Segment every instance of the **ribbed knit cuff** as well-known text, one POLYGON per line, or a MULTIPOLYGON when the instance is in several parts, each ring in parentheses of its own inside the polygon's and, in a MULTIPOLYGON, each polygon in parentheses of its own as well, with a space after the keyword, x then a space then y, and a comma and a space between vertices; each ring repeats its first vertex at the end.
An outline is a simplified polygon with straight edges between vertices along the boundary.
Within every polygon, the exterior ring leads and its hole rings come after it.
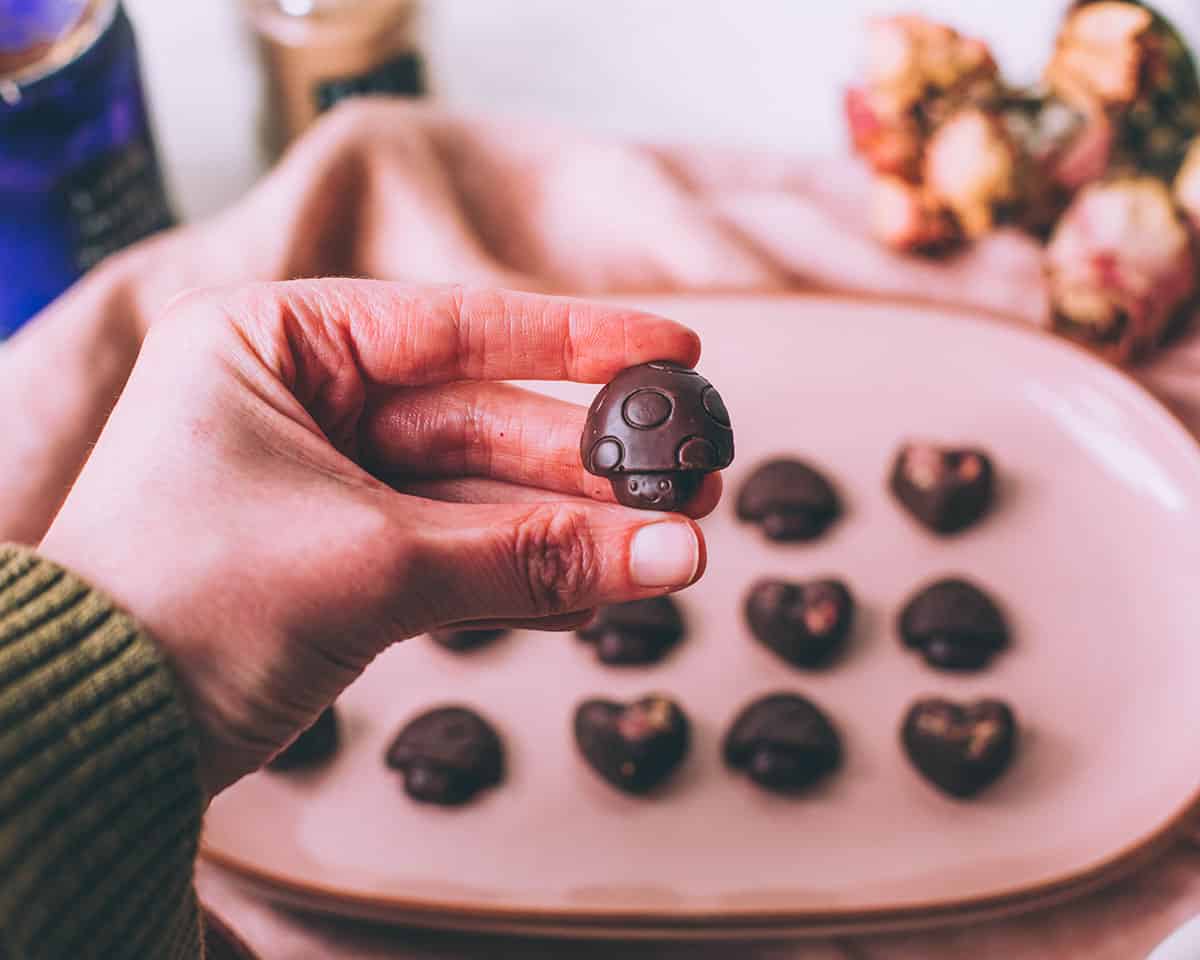
POLYGON ((0 955, 35 958, 199 958, 201 946, 193 873, 203 805, 194 740, 171 675, 153 642, 111 601, 68 572, 24 548, 0 545, 0 955))

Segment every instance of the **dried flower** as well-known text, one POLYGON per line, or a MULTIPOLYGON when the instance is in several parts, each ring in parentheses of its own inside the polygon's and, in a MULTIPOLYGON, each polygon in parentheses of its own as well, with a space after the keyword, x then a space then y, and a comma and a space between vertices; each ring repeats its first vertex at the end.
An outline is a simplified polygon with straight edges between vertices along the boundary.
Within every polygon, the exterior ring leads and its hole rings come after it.
POLYGON ((910 115, 889 116, 877 111, 869 92, 862 88, 854 87, 845 91, 844 110, 854 150, 878 173, 900 176, 911 179, 919 173, 923 137, 916 119, 910 115))
POLYGON ((1094 348, 1108 358, 1122 363, 1138 359, 1155 346, 1196 289, 1196 262, 1191 237, 1164 182, 1146 176, 1117 179, 1093 184, 1081 191, 1057 225, 1045 255, 1055 329, 1094 348))
POLYGON ((866 85, 882 112, 895 117, 931 101, 947 98, 958 103, 980 99, 995 91, 998 84, 997 67, 987 47, 981 40, 963 36, 950 27, 915 15, 874 18, 867 23, 866 85))
POLYGON ((1120 356, 1130 356, 1156 341, 1191 286, 1177 266, 1191 257, 1190 241, 1163 185, 1174 179, 1177 200, 1200 230, 1200 146, 1183 162, 1189 145, 1200 136, 1200 80, 1184 43, 1171 24, 1139 0, 1076 0, 1065 18, 1040 91, 1022 92, 1005 87, 985 43, 918 16, 882 17, 868 22, 864 82, 846 92, 845 111, 854 147, 877 175, 872 198, 872 224, 877 237, 895 250, 933 254, 949 252, 1007 222, 1045 238, 1082 188, 1109 180, 1071 211, 1071 221, 1054 234, 1059 248, 1048 256, 1059 326, 1120 356), (1111 253, 1093 251, 1076 262, 1072 247, 1102 245, 1109 232, 1126 234, 1111 253), (1158 239, 1142 236, 1153 220, 1165 229, 1158 239), (1087 226, 1094 217, 1107 217, 1104 230, 1087 226), (1146 173, 1160 180, 1156 188, 1141 180, 1146 173), (1146 275, 1155 279, 1143 292, 1146 275))
POLYGON ((941 206, 920 187, 898 177, 880 176, 873 181, 871 204, 872 232, 879 240, 895 250, 935 256, 948 253, 961 244, 963 237, 962 231, 952 213, 946 208, 941 206))
POLYGON ((867 47, 864 83, 847 91, 844 108, 854 148, 877 172, 915 179, 920 175, 920 161, 924 145, 934 128, 962 105, 982 101, 997 94, 1000 89, 997 68, 985 44, 976 39, 963 36, 951 28, 913 15, 873 18, 867 24, 867 47))
POLYGON ((1142 3, 1116 0, 1081 0, 1069 13, 1060 31, 1053 56, 1044 77, 1051 92, 1090 116, 1106 116, 1114 131, 1111 167, 1124 172, 1149 172, 1168 179, 1176 175, 1188 142, 1200 129, 1200 82, 1187 47, 1171 24, 1142 3))
POLYGON ((1017 196, 1018 151, 999 118, 978 108, 966 108, 953 115, 936 130, 926 149, 923 168, 925 188, 930 196, 953 213, 968 238, 978 237, 992 229, 1001 208, 1012 208, 1017 196))
POLYGON ((1045 73, 1045 82, 1051 90, 1064 99, 1086 108, 1096 105, 1130 105, 1139 94, 1144 67, 1154 56, 1155 38, 1151 28, 1155 19, 1150 11, 1133 3, 1105 0, 1079 6, 1068 15, 1057 37, 1055 51, 1045 73))

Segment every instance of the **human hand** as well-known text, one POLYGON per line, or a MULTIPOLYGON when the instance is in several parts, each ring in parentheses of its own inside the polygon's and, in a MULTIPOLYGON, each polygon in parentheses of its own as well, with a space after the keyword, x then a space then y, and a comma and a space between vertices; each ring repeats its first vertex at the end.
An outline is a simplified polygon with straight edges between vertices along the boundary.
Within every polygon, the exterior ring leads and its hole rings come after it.
MULTIPOLYGON (((693 519, 637 512, 611 503, 609 484, 585 473, 577 456, 585 409, 494 381, 535 378, 605 382, 624 367, 658 358, 693 365, 700 354, 697 336, 673 322, 620 308, 518 293, 404 287, 371 281, 329 280, 260 285, 187 295, 153 326, 132 375, 92 455, 42 543, 42 552, 103 588, 151 632, 172 664, 198 733, 202 779, 210 796, 259 766, 303 728, 390 643, 446 625, 515 625, 565 630, 584 622, 597 605, 666 593, 694 582, 704 570, 704 541, 693 519)), ((720 496, 720 476, 710 475, 690 506, 695 517, 712 510, 720 496)))
MULTIPOLYGON (((470 218, 455 210, 440 156, 478 156, 478 149, 434 150, 429 143, 462 139, 467 125, 416 105, 349 101, 329 113, 277 166, 233 206, 214 217, 155 235, 107 258, 0 347, 0 433, 5 449, 0 461, 0 540, 34 544, 41 539, 87 458, 130 373, 148 327, 180 291, 217 285, 339 275, 439 282, 449 277, 479 285, 546 289, 536 276, 521 276, 489 256, 470 230, 470 218)), ((510 194, 487 184, 487 193, 510 194)))

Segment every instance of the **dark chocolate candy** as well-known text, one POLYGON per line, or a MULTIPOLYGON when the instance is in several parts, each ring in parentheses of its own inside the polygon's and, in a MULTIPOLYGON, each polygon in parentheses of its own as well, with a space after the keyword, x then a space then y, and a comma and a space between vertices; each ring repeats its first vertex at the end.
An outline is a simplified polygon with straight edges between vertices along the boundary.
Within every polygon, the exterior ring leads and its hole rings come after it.
POLYGON ((899 620, 899 631, 905 645, 920 651, 930 665, 949 670, 971 670, 983 667, 995 653, 1008 645, 1009 632, 1004 617, 994 602, 978 587, 962 579, 948 578, 928 585, 918 591, 903 608, 899 620))
POLYGON ((602 607, 591 622, 577 631, 577 635, 595 648, 597 658, 604 663, 612 665, 640 665, 658 662, 683 637, 684 625, 677 605, 670 596, 661 596, 602 607))
POLYGON ((801 582, 763 579, 754 584, 745 600, 745 616, 755 637, 784 660, 801 667, 817 667, 826 664, 844 643, 850 631, 854 610, 853 598, 843 582, 831 578, 801 582))
POLYGON ((670 776, 683 760, 689 746, 689 723, 682 709, 670 698, 660 695, 649 695, 627 705, 602 699, 589 699, 578 706, 574 719, 574 735, 581 753, 589 765, 610 784, 627 793, 636 794, 647 793, 670 776))
POLYGON ((599 392, 590 407, 580 446, 582 462, 587 472, 608 478, 618 502, 635 508, 670 511, 682 508, 693 497, 704 475, 728 466, 734 458, 734 441, 729 414, 718 392, 707 380, 694 371, 666 361, 656 361, 624 370, 599 392))
POLYGON ((824 475, 803 461, 787 458, 778 458, 759 465, 743 484, 737 502, 737 515, 742 521, 758 524, 769 539, 777 541, 795 541, 810 540, 820 536, 841 513, 841 505, 837 493, 824 475))
POLYGON ((272 759, 267 765, 270 770, 280 772, 311 768, 323 764, 333 756, 339 744, 339 723, 333 706, 329 706, 321 713, 315 722, 272 759))
POLYGON ((509 632, 504 629, 488 629, 466 630, 446 629, 433 632, 431 636, 434 641, 446 649, 457 652, 468 652, 487 645, 509 632))
POLYGON ((901 730, 901 742, 911 762, 923 776, 946 793, 959 798, 970 797, 996 780, 1009 766, 1014 754, 1017 740, 1017 728, 1014 713, 1006 703, 993 699, 983 699, 964 706, 945 699, 933 697, 916 701, 907 712, 901 730))
POLYGON ((764 788, 779 792, 790 792, 809 786, 840 766, 842 751, 840 738, 828 717, 812 702, 801 696, 788 693, 777 693, 762 697, 750 703, 738 714, 725 738, 723 750, 725 762, 733 769, 744 771, 749 778, 764 788))
POLYGON ((444 805, 458 805, 471 800, 479 791, 500 783, 503 777, 504 759, 502 743, 494 728, 478 713, 462 706, 446 706, 429 710, 410 721, 397 735, 386 753, 386 765, 403 772, 405 789, 409 796, 420 802, 444 805))
POLYGON ((947 534, 961 531, 978 521, 986 512, 992 502, 993 488, 993 468, 990 458, 981 449, 942 447, 927 443, 911 443, 902 447, 896 456, 890 478, 890 489, 899 502, 922 524, 933 532, 947 534))

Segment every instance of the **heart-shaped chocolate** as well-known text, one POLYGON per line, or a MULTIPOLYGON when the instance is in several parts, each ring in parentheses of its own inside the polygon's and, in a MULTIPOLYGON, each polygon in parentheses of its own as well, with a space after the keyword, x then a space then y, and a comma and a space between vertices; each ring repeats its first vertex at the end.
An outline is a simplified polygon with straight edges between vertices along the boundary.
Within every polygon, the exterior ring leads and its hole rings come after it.
POLYGON ((901 740, 909 759, 923 776, 946 793, 959 798, 970 797, 994 782, 1010 765, 1017 744, 1017 726, 1013 710, 1001 700, 982 699, 964 706, 942 698, 931 697, 916 701, 907 712, 901 729, 901 740))
POLYGON ((828 479, 814 467, 802 461, 789 458, 778 458, 759 465, 742 485, 737 502, 737 514, 740 520, 759 525, 767 538, 781 542, 810 540, 819 537, 841 513, 840 499, 828 479))
POLYGON ((852 625, 854 606, 852 596, 844 583, 834 578, 800 582, 764 579, 757 582, 748 593, 745 603, 746 619, 755 637, 784 660, 794 665, 811 668, 825 665, 844 643, 852 625))
POLYGON ((267 764, 268 769, 278 772, 312 768, 321 765, 331 758, 336 751, 339 743, 339 723, 334 707, 330 706, 321 713, 313 724, 299 735, 267 764))
POLYGON ((667 779, 680 764, 687 752, 689 743, 689 723, 682 709, 670 698, 656 694, 644 697, 626 705, 603 699, 589 699, 578 706, 574 719, 574 733, 577 744, 587 763, 607 782, 626 793, 645 794, 667 779))
POLYGON ((788 693, 777 693, 762 697, 750 703, 738 714, 725 738, 723 751, 726 764, 736 770, 744 771, 752 781, 772 791, 791 792, 807 787, 837 768, 841 761, 842 750, 839 736, 827 716, 812 702, 801 696, 788 693))
POLYGON ((941 447, 930 443, 911 443, 902 447, 896 456, 891 473, 890 487, 897 500, 925 527, 938 534, 951 534, 965 529, 980 519, 991 505, 993 490, 993 468, 989 456, 978 448, 941 447))
POLYGON ((1010 631, 1000 610, 987 594, 973 584, 958 578, 947 578, 921 588, 906 604, 899 617, 899 631, 905 645, 920 651, 930 665, 946 670, 972 670, 982 668, 995 653, 1007 645, 1010 631))
POLYGON ((411 720, 397 735, 386 753, 387 766, 402 771, 406 793, 419 802, 443 805, 457 805, 470 801, 480 790, 499 784, 503 778, 504 756, 500 738, 488 721, 471 709, 459 706, 445 706, 432 709, 411 720))
POLYGON ((684 625, 678 606, 668 595, 601 607, 590 623, 576 632, 580 638, 594 647, 597 659, 606 664, 621 666, 651 664, 661 659, 684 635, 684 625))

